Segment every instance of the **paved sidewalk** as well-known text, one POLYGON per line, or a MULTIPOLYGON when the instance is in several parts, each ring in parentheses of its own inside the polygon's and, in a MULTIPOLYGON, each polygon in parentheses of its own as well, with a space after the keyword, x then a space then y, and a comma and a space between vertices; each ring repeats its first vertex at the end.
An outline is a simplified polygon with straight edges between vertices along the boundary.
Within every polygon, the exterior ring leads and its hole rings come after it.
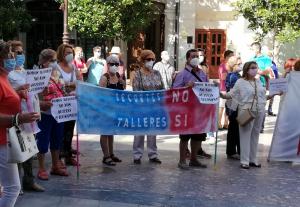
MULTIPOLYGON (((70 167, 71 176, 67 178, 63 177, 51 176, 49 181, 39 182, 48 190, 43 193, 26 193, 18 199, 16 207, 75 207, 79 206, 96 207, 135 207, 139 206, 198 207, 298 207, 300 202, 300 167, 293 166, 289 163, 267 162, 267 158, 273 130, 276 118, 267 116, 265 133, 260 136, 259 159, 262 164, 262 169, 240 170, 238 161, 229 160, 225 157, 226 131, 220 132, 220 140, 218 144, 217 164, 215 168, 212 160, 200 160, 208 165, 208 169, 199 169, 181 170, 177 168, 178 156, 178 136, 159 136, 157 141, 160 157, 163 163, 161 165, 149 164, 147 154, 144 155, 141 166, 137 166, 132 163, 132 136, 116 136, 115 141, 116 154, 124 161, 114 167, 104 167, 101 162, 102 158, 99 143, 99 136, 80 135, 80 142, 82 155, 80 157, 82 166, 80 170, 80 176, 77 180, 76 168, 70 167)), ((214 150, 213 140, 209 140, 204 143, 204 149, 213 154, 214 150)))

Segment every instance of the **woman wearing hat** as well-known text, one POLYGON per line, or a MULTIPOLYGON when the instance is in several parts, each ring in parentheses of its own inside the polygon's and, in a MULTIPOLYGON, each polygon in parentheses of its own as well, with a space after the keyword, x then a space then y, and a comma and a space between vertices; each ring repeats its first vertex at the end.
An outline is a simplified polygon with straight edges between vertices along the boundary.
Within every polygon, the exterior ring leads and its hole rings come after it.
POLYGON ((122 54, 120 49, 121 48, 117 46, 113 46, 110 52, 110 55, 115 56, 117 56, 119 60, 120 64, 118 68, 118 72, 123 80, 126 80, 126 74, 125 76, 126 67, 122 59, 122 54))
MULTIPOLYGON (((143 50, 140 55, 139 62, 140 60, 140 70, 136 71, 135 76, 133 80, 133 91, 148 91, 159 90, 164 89, 163 81, 160 72, 152 69, 155 61, 155 54, 150 50, 143 50)), ((143 154, 144 148, 144 141, 145 135, 135 135, 134 138, 133 148, 134 164, 141 164, 141 159, 143 154)), ((152 163, 161 164, 161 162, 158 158, 157 148, 156 141, 156 135, 147 135, 147 144, 149 161, 152 163)))

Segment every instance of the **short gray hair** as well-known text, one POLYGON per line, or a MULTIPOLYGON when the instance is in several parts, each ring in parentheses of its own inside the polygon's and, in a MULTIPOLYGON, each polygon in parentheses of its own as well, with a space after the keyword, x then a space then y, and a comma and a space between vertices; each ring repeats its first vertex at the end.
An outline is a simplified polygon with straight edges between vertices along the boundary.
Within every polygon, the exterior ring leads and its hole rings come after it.
POLYGON ((118 56, 112 55, 111 55, 107 57, 106 60, 107 63, 120 63, 118 56))

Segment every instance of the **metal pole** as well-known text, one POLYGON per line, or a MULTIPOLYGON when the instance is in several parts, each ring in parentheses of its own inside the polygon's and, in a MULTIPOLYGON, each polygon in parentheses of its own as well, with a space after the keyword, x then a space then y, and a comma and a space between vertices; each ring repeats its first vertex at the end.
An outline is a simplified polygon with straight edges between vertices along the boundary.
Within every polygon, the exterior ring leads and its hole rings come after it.
POLYGON ((63 39, 63 44, 69 44, 69 39, 68 24, 68 0, 64 0, 64 9, 63 7, 64 15, 64 23, 63 34, 62 41, 63 39))

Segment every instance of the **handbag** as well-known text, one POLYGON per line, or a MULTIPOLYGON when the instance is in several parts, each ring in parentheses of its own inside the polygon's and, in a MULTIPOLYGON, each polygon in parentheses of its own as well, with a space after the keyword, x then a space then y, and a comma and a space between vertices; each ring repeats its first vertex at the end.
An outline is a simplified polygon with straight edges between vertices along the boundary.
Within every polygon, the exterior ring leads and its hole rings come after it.
POLYGON ((10 163, 22 163, 29 159, 39 152, 37 146, 34 135, 30 133, 27 133, 24 131, 18 126, 13 126, 7 130, 7 135, 8 139, 7 146, 7 155, 8 159, 7 162, 10 163))
POLYGON ((250 108, 238 111, 238 114, 236 119, 240 126, 244 126, 251 122, 251 121, 255 119, 256 115, 257 114, 253 113, 252 109, 253 107, 254 101, 257 97, 257 91, 256 80, 255 83, 255 92, 252 103, 250 108))

